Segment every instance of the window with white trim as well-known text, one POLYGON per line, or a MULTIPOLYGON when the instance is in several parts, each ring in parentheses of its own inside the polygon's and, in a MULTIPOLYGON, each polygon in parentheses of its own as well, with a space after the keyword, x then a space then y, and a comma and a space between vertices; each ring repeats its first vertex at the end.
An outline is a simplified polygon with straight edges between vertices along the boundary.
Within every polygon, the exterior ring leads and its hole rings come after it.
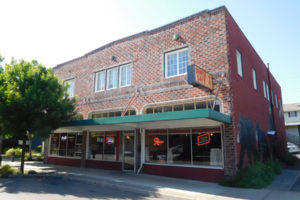
POLYGON ((263 87, 264 97, 267 98, 266 85, 265 81, 263 79, 263 87))
POLYGON ((131 85, 131 80, 132 66, 130 65, 123 65, 125 66, 121 66, 120 69, 120 87, 122 87, 126 86, 131 85))
POLYGON ((95 92, 101 91, 105 90, 106 76, 106 71, 104 70, 105 71, 96 72, 95 75, 95 92))
POLYGON ((253 83, 254 89, 257 90, 257 84, 256 75, 256 71, 253 67, 252 69, 253 81, 253 83))
POLYGON ((243 70, 242 57, 241 53, 237 50, 236 51, 237 65, 238 74, 242 77, 243 77, 243 70))
POLYGON ((182 49, 170 52, 165 54, 165 77, 170 77, 179 75, 184 74, 187 72, 187 68, 189 60, 189 58, 188 49, 186 48, 184 49, 182 49))
POLYGON ((290 111, 292 112, 288 112, 288 117, 297 117, 297 112, 295 111, 290 111))
POLYGON ((276 106, 278 109, 278 98, 276 93, 275 96, 276 106))
POLYGON ((107 72, 107 89, 113 89, 118 87, 118 69, 117 67, 115 68, 109 69, 107 72))
POLYGON ((269 90, 269 86, 270 85, 266 84, 266 91, 267 95, 266 95, 268 100, 270 101, 270 95, 269 90))
POLYGON ((70 80, 65 80, 63 84, 64 86, 68 86, 67 92, 69 96, 70 97, 74 97, 75 80, 76 79, 68 79, 70 80))

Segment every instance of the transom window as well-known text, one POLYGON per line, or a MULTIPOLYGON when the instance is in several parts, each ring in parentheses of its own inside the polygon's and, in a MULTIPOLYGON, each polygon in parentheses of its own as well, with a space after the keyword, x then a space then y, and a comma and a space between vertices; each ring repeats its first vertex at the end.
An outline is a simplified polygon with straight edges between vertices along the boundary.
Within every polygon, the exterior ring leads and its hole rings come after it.
POLYGON ((76 79, 68 79, 70 80, 65 80, 63 85, 66 86, 68 86, 67 92, 69 96, 70 97, 74 97, 75 80, 76 79))
MULTIPOLYGON (((200 101, 183 103, 173 104, 168 104, 157 106, 149 107, 145 110, 145 114, 149 114, 165 112, 169 112, 186 110, 203 109, 208 108, 212 108, 213 106, 213 100, 208 100, 204 101, 200 101)), ((219 111, 220 111, 220 105, 218 101, 216 101, 214 108, 214 110, 219 111)))
MULTIPOLYGON (((113 117, 117 117, 121 116, 121 115, 123 111, 121 110, 117 110, 119 111, 103 112, 96 112, 91 114, 90 117, 91 118, 102 118, 113 117)), ((125 114, 125 116, 132 115, 136 115, 136 111, 134 110, 128 110, 125 114)))
POLYGON ((165 77, 169 77, 176 76, 181 74, 185 74, 187 71, 188 62, 189 58, 188 53, 188 49, 186 48, 184 49, 182 49, 170 52, 165 54, 165 77))

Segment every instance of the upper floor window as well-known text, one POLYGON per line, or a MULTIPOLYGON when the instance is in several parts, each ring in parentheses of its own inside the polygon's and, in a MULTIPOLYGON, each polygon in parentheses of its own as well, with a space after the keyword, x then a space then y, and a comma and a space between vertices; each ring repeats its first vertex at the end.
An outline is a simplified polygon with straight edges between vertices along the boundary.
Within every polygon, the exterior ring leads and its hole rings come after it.
POLYGON ((291 117, 297 117, 297 112, 295 111, 290 111, 292 112, 288 112, 288 116, 291 117))
POLYGON ((95 92, 100 91, 101 91, 105 90, 106 76, 106 72, 105 70, 100 72, 95 73, 95 92))
POLYGON ((253 83, 254 89, 258 90, 257 89, 257 84, 256 75, 256 71, 253 67, 252 71, 253 79, 253 83))
POLYGON ((109 69, 107 73, 108 74, 107 85, 107 89, 110 89, 117 88, 118 84, 118 68, 111 68, 113 69, 109 69))
POLYGON ((237 65, 238 74, 242 77, 243 77, 243 68, 242 61, 242 57, 241 53, 237 50, 236 51, 237 65))
POLYGON ((275 94, 275 100, 276 106, 278 109, 278 101, 277 94, 275 94))
POLYGON ((184 74, 187 72, 188 61, 189 59, 188 51, 185 47, 185 49, 182 49, 170 52, 165 54, 165 77, 170 77, 179 75, 184 74))
POLYGON ((122 87, 126 86, 131 85, 131 78, 132 66, 130 65, 123 65, 125 66, 121 66, 120 69, 120 87, 122 87))
POLYGON ((266 99, 270 100, 269 87, 267 83, 263 80, 263 84, 264 96, 266 99))
POLYGON ((75 80, 76 79, 70 79, 65 81, 64 81, 63 85, 66 86, 68 86, 67 92, 69 96, 70 97, 74 97, 75 80))

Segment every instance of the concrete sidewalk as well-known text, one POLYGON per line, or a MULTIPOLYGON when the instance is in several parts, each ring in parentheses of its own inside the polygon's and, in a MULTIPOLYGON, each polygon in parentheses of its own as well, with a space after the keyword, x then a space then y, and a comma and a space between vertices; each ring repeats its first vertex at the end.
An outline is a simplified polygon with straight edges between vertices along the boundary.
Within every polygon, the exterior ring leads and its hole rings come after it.
MULTIPOLYGON (((25 170, 34 170, 41 173, 44 176, 56 176, 78 181, 95 184, 102 186, 115 188, 122 191, 129 191, 135 193, 146 195, 150 197, 156 197, 162 199, 172 199, 172 197, 187 199, 246 199, 253 199, 258 200, 262 199, 271 200, 281 199, 294 200, 300 200, 300 190, 291 191, 298 179, 300 181, 300 171, 294 170, 284 170, 283 174, 276 177, 273 183, 267 189, 243 189, 223 187, 215 183, 188 180, 157 176, 142 174, 138 175, 116 171, 92 169, 44 164, 40 162, 26 162, 25 166, 25 170)), ((8 165, 19 167, 20 163, 4 161, 2 164, 10 164, 8 165)))

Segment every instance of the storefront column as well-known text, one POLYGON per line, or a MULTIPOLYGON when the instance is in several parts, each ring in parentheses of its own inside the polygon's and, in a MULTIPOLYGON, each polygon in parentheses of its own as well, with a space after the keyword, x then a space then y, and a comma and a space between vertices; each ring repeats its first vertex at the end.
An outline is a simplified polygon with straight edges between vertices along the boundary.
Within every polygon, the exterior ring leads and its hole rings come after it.
POLYGON ((142 129, 141 127, 140 132, 141 146, 140 161, 140 167, 137 172, 138 175, 141 171, 142 170, 145 159, 145 129, 142 129))
POLYGON ((86 167, 86 155, 88 151, 87 148, 88 148, 87 143, 88 135, 88 131, 83 131, 82 134, 82 147, 81 162, 81 167, 84 168, 86 167))

